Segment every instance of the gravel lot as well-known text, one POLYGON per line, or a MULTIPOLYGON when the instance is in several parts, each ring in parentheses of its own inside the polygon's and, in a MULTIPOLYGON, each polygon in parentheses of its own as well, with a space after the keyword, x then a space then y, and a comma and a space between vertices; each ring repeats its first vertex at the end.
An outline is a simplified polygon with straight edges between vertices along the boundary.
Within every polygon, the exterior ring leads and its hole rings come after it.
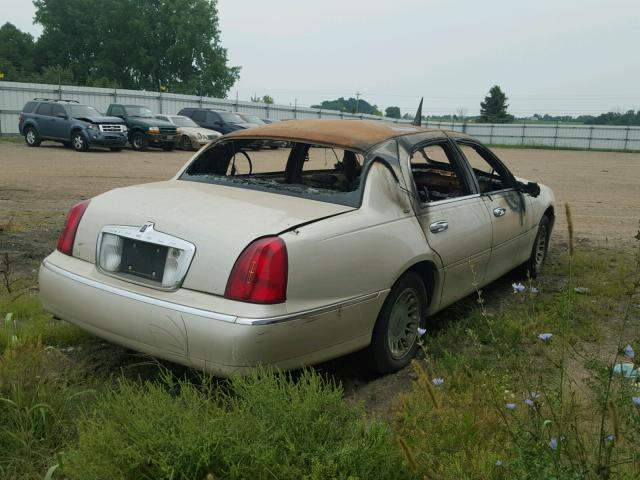
MULTIPOLYGON (((55 144, 44 144, 39 148, 29 148, 19 143, 0 143, 0 226, 12 222, 19 231, 38 229, 44 225, 60 226, 67 210, 72 204, 116 187, 168 179, 191 157, 192 153, 179 151, 165 152, 159 150, 140 153, 125 150, 119 153, 98 150, 79 153, 55 144)), ((565 237, 564 201, 572 205, 576 235, 597 242, 625 243, 636 233, 640 216, 640 154, 623 153, 498 148, 494 150, 516 175, 549 185, 555 192, 558 202, 558 220, 555 239, 565 237)), ((262 151, 259 156, 278 155, 277 151, 262 151)))

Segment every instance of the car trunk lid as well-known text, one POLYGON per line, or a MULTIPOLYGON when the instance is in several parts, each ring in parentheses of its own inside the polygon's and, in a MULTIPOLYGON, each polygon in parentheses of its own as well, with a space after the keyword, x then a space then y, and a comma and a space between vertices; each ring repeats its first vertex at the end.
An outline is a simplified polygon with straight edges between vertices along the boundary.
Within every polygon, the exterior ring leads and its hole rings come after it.
POLYGON ((153 223, 155 230, 191 243, 195 246, 195 252, 182 287, 219 295, 223 295, 231 269, 242 250, 255 239, 270 235, 275 235, 301 224, 309 223, 326 217, 351 211, 353 207, 228 186, 172 180, 168 181, 117 189, 93 198, 77 231, 73 254, 77 257, 94 262, 96 257, 96 246, 102 230, 107 225, 113 225, 143 228, 145 224, 153 223))

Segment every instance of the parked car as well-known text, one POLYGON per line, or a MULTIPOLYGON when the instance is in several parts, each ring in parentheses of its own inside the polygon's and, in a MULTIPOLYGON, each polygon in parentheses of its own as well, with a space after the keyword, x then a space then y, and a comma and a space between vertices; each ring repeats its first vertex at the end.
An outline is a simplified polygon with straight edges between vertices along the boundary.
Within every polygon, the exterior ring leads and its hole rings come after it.
POLYGON ((222 134, 226 134, 234 131, 253 127, 255 125, 247 123, 242 117, 236 113, 225 111, 202 108, 183 108, 177 113, 190 118, 201 127, 216 131, 222 134))
POLYGON ((367 348, 372 368, 385 373, 405 367, 418 349, 418 328, 429 328, 429 316, 521 265, 536 277, 543 265, 554 220, 554 195, 548 187, 516 178, 491 150, 469 136, 455 132, 370 121, 294 120, 227 134, 204 148, 169 181, 115 189, 72 207, 55 251, 44 260, 39 273, 41 299, 46 310, 112 342, 223 376, 265 363, 289 370, 367 348), (245 147, 253 141, 285 139, 292 147, 276 152, 251 152, 245 147))
POLYGON ((268 124, 267 123, 256 115, 249 114, 243 113, 238 113, 239 116, 247 123, 255 125, 255 126, 268 124))
POLYGON ((201 128, 192 120, 189 117, 177 115, 156 115, 156 118, 169 122, 176 125, 179 139, 178 144, 181 149, 187 151, 196 150, 207 143, 220 137, 221 133, 212 130, 201 128))
POLYGON ((108 106, 107 114, 112 116, 121 118, 125 122, 129 132, 128 139, 130 144, 134 150, 141 151, 146 151, 150 146, 161 148, 166 151, 173 151, 179 138, 176 126, 172 123, 157 119, 149 108, 142 106, 132 105, 112 104, 108 106))
POLYGON ((71 146, 77 151, 85 151, 92 147, 104 147, 109 148, 113 151, 121 151, 127 141, 127 128, 121 119, 102 115, 94 107, 80 104, 71 100, 57 100, 37 98, 32 101, 27 102, 19 116, 19 131, 25 138, 26 144, 31 147, 38 147, 42 141, 49 140, 60 142, 67 146, 71 146))
MULTIPOLYGON (((265 141, 254 144, 254 149, 258 149, 263 147, 267 147, 272 149, 276 149, 282 147, 286 147, 287 143, 281 140, 268 140, 270 141, 265 141)), ((238 113, 245 121, 253 126, 257 126, 264 125, 271 123, 264 120, 255 115, 243 113, 238 113)))

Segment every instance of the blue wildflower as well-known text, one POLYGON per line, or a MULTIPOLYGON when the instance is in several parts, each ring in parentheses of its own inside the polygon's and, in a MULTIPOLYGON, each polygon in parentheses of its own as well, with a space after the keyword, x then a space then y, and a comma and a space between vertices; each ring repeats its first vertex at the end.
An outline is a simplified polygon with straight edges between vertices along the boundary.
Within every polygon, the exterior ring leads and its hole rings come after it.
POLYGON ((632 401, 635 407, 636 407, 640 408, 640 396, 638 397, 632 397, 632 401))
POLYGON ((422 328, 418 328, 417 331, 418 335, 421 337, 425 335, 427 330, 422 328))
POLYGON ((528 398, 524 400, 524 403, 529 406, 532 407, 535 405, 534 401, 529 398, 528 398))
POLYGON ((495 465, 498 466, 502 466, 503 464, 504 463, 500 460, 496 460, 496 461, 495 465))
POLYGON ((615 439, 615 435, 611 434, 605 438, 605 442, 610 443, 612 443, 615 439))
POLYGON ((526 288, 525 286, 520 283, 513 283, 512 286, 514 293, 519 293, 523 292, 526 288))
POLYGON ((506 406, 507 409, 512 411, 516 409, 516 404, 514 403, 507 403, 506 406))
POLYGON ((538 335, 538 337, 539 339, 546 343, 547 342, 552 338, 553 334, 551 333, 542 333, 538 335))
POLYGON ((432 384, 436 386, 440 386, 444 384, 444 379, 439 377, 437 378, 432 379, 432 384))
POLYGON ((631 345, 627 345, 624 349, 624 352, 625 356, 631 359, 635 358, 635 354, 634 350, 631 345))
POLYGON ((554 437, 552 437, 549 442, 548 444, 550 449, 555 451, 558 447, 558 443, 556 438, 554 437))

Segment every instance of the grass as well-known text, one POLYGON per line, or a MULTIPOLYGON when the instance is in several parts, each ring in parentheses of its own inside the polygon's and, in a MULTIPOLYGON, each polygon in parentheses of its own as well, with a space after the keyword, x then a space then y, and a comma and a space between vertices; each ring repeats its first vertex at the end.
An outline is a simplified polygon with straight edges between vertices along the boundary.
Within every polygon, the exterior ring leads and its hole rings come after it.
POLYGON ((622 361, 621 350, 627 344, 640 347, 640 310, 638 260, 630 250, 580 248, 572 255, 556 255, 540 280, 523 282, 528 289, 516 294, 501 281, 479 293, 480 301, 466 300, 433 318, 429 333, 422 340, 423 354, 411 364, 416 376, 410 392, 399 396, 389 423, 369 417, 360 405, 344 401, 341 386, 311 369, 291 375, 261 369, 246 377, 220 381, 198 372, 154 366, 151 375, 135 369, 96 368, 96 360, 80 354, 99 341, 44 313, 30 285, 18 282, 11 293, 0 293, 0 434, 0 478, 35 479, 103 479, 377 478, 480 479, 631 479, 640 477, 640 411, 630 399, 640 395, 629 380, 612 374, 612 364, 622 361), (546 343, 537 337, 543 331, 554 334, 546 343), (436 376, 445 380, 441 386, 431 383, 436 376), (586 287, 586 293, 577 293, 575 287, 586 287))
POLYGON ((0 134, 0 143, 22 143, 24 142, 24 138, 20 135, 16 134, 0 134))

